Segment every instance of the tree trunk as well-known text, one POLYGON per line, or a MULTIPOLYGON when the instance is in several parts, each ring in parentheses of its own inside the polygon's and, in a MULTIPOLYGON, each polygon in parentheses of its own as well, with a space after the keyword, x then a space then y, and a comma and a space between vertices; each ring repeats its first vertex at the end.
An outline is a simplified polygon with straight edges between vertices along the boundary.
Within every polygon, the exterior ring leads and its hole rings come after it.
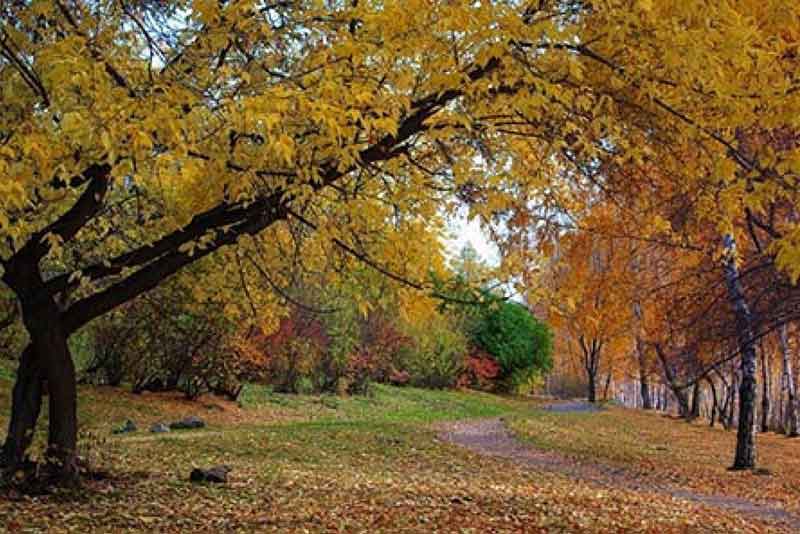
POLYGON ((689 419, 692 420, 696 419, 700 417, 700 411, 702 400, 702 389, 700 379, 696 379, 693 389, 691 409, 689 415, 689 419))
POLYGON ((783 387, 786 392, 786 401, 783 420, 784 430, 787 436, 792 437, 797 437, 800 432, 800 428, 798 428, 798 419, 796 393, 790 352, 788 340, 788 329, 787 325, 783 325, 780 330, 779 335, 780 346, 782 354, 782 371, 783 387))
POLYGON ((715 424, 719 406, 719 404, 716 387, 713 380, 710 376, 706 378, 712 393, 712 404, 710 416, 710 424, 709 426, 713 428, 715 424))
POLYGON ((769 421, 771 405, 770 393, 769 368, 769 363, 767 354, 762 343, 760 350, 761 354, 761 374, 762 382, 761 401, 760 424, 760 429, 763 434, 769 431, 769 421))
POLYGON ((583 355, 583 366, 587 376, 588 384, 587 398, 590 403, 595 403, 597 399, 597 377, 600 367, 600 357, 603 345, 603 342, 593 338, 591 342, 587 342, 582 334, 578 339, 583 355))
MULTIPOLYGON (((649 382, 646 368, 643 364, 642 360, 640 358, 640 364, 639 368, 640 376, 640 393, 643 410, 653 410, 653 405, 649 382)), ((637 339, 637 345, 640 343, 637 339)))
POLYGON ((739 385, 738 372, 734 370, 732 374, 732 380, 728 390, 728 400, 727 405, 728 409, 726 415, 726 429, 732 429, 736 421, 735 416, 735 408, 737 401, 738 383, 739 385))
POLYGON ((724 265, 724 273, 729 300, 734 310, 737 325, 738 345, 741 356, 741 379, 739 393, 739 416, 735 457, 732 469, 736 470, 751 469, 756 466, 755 415, 755 404, 757 387, 756 372, 757 357, 753 333, 753 319, 745 297, 736 262, 735 241, 731 235, 726 235, 724 239, 726 254, 724 265))
POLYGON ((47 456, 48 462, 67 478, 71 478, 77 475, 77 396, 76 374, 73 361, 67 345, 67 340, 65 336, 53 335, 46 342, 49 355, 47 369, 47 377, 49 393, 49 426, 47 456))
POLYGON ((40 414, 43 389, 43 374, 32 344, 29 344, 23 351, 19 362, 16 379, 12 394, 12 407, 7 436, 2 451, 2 462, 5 467, 12 470, 21 464, 24 460, 25 452, 32 442, 36 423, 40 414))
POLYGON ((681 388, 673 388, 672 390, 678 404, 678 410, 679 416, 685 419, 689 420, 691 417, 691 410, 689 401, 688 396, 685 389, 681 388))
MULTIPOLYGON (((651 410, 653 407, 649 384, 646 348, 644 341, 638 332, 635 339, 635 348, 639 369, 640 391, 643 410, 651 410)), ((633 310, 639 327, 641 330, 642 314, 641 307, 638 301, 634 305, 633 310)))
POLYGON ((610 370, 607 374, 604 387, 603 394, 603 401, 608 401, 609 395, 608 397, 610 385, 611 383, 612 373, 610 370))
POLYGON ((662 365, 667 386, 674 396, 678 404, 678 412, 680 417, 685 418, 689 418, 690 410, 689 400, 686 391, 686 387, 682 387, 677 383, 677 379, 665 352, 659 344, 655 344, 656 353, 662 365))
POLYGON ((49 466, 63 479, 73 479, 77 473, 76 453, 77 439, 77 389, 74 365, 67 344, 67 337, 59 307, 52 297, 45 291, 41 277, 34 269, 24 272, 6 272, 15 281, 23 281, 14 287, 21 305, 22 318, 30 338, 30 344, 22 354, 13 393, 12 404, 12 416, 3 450, 3 459, 7 469, 15 470, 23 459, 32 440, 33 432, 40 409, 44 380, 48 387, 49 425, 48 445, 46 455, 49 466))
POLYGON ((587 394, 588 402, 592 403, 596 403, 596 372, 588 372, 588 387, 587 394))

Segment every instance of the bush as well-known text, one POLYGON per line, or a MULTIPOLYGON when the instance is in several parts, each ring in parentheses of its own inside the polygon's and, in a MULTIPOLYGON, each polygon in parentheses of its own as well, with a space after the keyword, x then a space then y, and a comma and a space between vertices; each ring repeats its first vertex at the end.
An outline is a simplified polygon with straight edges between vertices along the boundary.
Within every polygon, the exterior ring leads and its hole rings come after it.
MULTIPOLYGON (((493 303, 482 315, 475 328, 474 339, 478 345, 494 357, 501 367, 500 378, 508 379, 518 371, 529 373, 536 371, 543 374, 552 367, 552 332, 546 324, 540 322, 522 305, 512 302, 493 303)), ((512 383, 520 379, 511 380, 512 383)))
POLYGON ((221 305, 210 303, 201 306, 193 304, 180 284, 169 283, 149 294, 129 302, 113 312, 92 322, 80 334, 86 338, 86 346, 80 351, 88 353, 81 380, 97 384, 116 386, 129 381, 133 392, 179 390, 191 399, 209 391, 235 397, 240 388, 235 362, 229 361, 230 351, 226 345, 234 326, 225 318, 221 305))
POLYGON ((288 317, 282 318, 276 331, 266 336, 259 329, 252 332, 236 345, 242 361, 253 362, 246 375, 249 381, 271 384, 275 392, 284 393, 298 393, 314 389, 320 389, 322 385, 319 380, 315 380, 321 366, 334 365, 324 357, 329 351, 330 340, 322 323, 314 315, 294 307, 288 317))
POLYGON ((542 371, 534 367, 528 367, 513 371, 509 377, 505 381, 505 389, 508 391, 518 395, 528 395, 541 388, 544 384, 544 377, 542 371))
POLYGON ((454 387, 464 369, 468 343, 466 336, 458 330, 445 318, 440 316, 426 324, 410 328, 409 334, 413 341, 412 347, 403 347, 399 358, 401 369, 409 374, 409 384, 420 387, 437 388, 454 387))
POLYGON ((500 373, 501 369, 497 361, 487 352, 479 348, 474 348, 467 358, 465 364, 465 368, 458 379, 457 385, 462 388, 469 387, 489 391, 494 389, 496 380, 500 373))

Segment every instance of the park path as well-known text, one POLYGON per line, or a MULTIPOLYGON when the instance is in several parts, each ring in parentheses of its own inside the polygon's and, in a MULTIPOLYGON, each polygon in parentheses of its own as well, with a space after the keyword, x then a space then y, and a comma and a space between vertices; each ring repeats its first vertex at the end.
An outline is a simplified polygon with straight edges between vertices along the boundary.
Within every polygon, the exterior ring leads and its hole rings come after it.
MULTIPOLYGON (((652 493, 691 502, 710 507, 730 510, 748 518, 776 523, 792 532, 800 532, 800 517, 785 510, 778 504, 765 504, 726 495, 703 494, 656 480, 652 477, 644 477, 623 468, 590 461, 579 461, 553 452, 540 450, 522 442, 513 435, 502 418, 450 422, 440 426, 438 436, 441 440, 464 447, 478 454, 506 459, 521 467, 529 467, 566 476, 573 479, 610 489, 621 489, 644 493, 652 493)), ((596 407, 584 402, 570 402, 550 405, 546 409, 556 412, 595 411, 596 407)))

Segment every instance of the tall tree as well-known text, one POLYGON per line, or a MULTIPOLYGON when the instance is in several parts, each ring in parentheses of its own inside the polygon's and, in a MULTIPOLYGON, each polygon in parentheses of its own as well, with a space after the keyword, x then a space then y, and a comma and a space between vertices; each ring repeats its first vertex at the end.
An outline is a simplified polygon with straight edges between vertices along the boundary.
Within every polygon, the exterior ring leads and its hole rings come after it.
POLYGON ((782 386, 786 392, 786 404, 784 412, 784 420, 781 422, 784 426, 784 431, 788 437, 797 437, 800 430, 798 427, 797 396, 795 387, 794 376, 788 338, 788 327, 785 323, 780 329, 779 334, 780 347, 782 359, 782 386))

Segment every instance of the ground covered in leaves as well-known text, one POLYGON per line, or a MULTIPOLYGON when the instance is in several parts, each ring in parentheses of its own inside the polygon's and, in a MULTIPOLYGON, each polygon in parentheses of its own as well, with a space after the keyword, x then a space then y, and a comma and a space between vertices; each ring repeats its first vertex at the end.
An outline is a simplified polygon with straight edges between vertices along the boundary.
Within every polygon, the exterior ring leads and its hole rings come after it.
MULTIPOLYGON (((85 449, 96 464, 109 470, 110 478, 86 482, 80 490, 35 497, 7 494, 0 503, 0 522, 11 532, 128 532, 224 532, 621 532, 741 532, 776 531, 779 527, 748 515, 643 490, 610 487, 506 459, 485 456, 439 438, 443 421, 499 418, 531 443, 579 458, 594 454, 603 462, 629 464, 675 478, 689 486, 708 484, 716 491, 726 491, 725 476, 736 494, 751 495, 759 488, 743 489, 757 475, 729 473, 723 469, 729 459, 732 435, 655 416, 620 410, 580 414, 543 412, 541 401, 516 401, 475 393, 434 392, 381 386, 368 398, 296 397, 272 394, 257 388, 247 391, 241 405, 210 398, 193 404, 169 395, 133 396, 109 389, 84 389, 80 397, 85 449), (234 468, 227 485, 192 484, 187 479, 192 468, 224 463, 234 468), (146 430, 152 422, 172 420, 193 413, 207 420, 208 428, 151 435, 146 430), (139 432, 112 437, 111 429, 128 417, 137 422, 139 432), (681 467, 692 449, 701 454, 693 469, 681 467)), ((780 499, 778 471, 798 469, 789 447, 776 438, 761 449, 763 458, 776 474, 758 477, 758 485, 767 489, 768 498, 788 502, 795 488, 786 486, 780 499)), ((798 482, 795 470, 788 479, 798 482)))
POLYGON ((732 464, 736 433, 735 429, 727 431, 718 426, 712 429, 704 422, 688 423, 663 414, 613 408, 595 413, 556 413, 548 411, 534 411, 528 417, 514 419, 510 425, 516 434, 538 449, 553 451, 578 461, 600 462, 605 465, 623 468, 642 482, 668 482, 672 485, 711 495, 724 495, 780 507, 800 515, 800 439, 791 439, 775 433, 757 434, 759 470, 732 472, 726 469, 732 464))

